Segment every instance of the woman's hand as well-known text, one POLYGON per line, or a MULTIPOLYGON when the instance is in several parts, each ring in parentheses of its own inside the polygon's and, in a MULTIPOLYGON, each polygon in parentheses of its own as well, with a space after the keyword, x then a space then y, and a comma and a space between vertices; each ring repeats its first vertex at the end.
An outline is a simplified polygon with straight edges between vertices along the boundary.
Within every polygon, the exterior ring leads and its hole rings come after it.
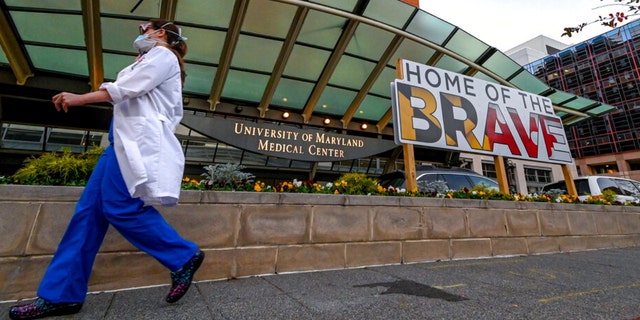
POLYGON ((61 111, 68 112, 69 107, 79 106, 92 103, 105 102, 110 102, 112 101, 111 97, 107 91, 100 89, 100 90, 83 94, 75 94, 67 92, 62 92, 54 96, 53 96, 52 100, 57 111, 61 111))
POLYGON ((66 92, 61 92, 53 97, 52 100, 57 111, 61 111, 68 112, 68 108, 74 106, 78 106, 84 104, 82 100, 82 95, 74 94, 66 92))

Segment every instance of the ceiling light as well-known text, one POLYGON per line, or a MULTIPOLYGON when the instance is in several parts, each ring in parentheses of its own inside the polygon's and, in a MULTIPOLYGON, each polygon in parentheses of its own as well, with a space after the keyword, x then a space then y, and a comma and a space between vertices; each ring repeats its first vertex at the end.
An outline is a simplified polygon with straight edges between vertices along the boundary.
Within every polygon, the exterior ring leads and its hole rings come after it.
POLYGON ((362 123, 360 127, 361 129, 362 130, 366 130, 368 127, 367 123, 362 123))
POLYGON ((331 123, 331 119, 329 118, 325 118, 323 121, 323 122, 325 125, 329 125, 331 123))
POLYGON ((284 119, 288 119, 290 117, 290 113, 286 111, 282 113, 282 118, 284 119))

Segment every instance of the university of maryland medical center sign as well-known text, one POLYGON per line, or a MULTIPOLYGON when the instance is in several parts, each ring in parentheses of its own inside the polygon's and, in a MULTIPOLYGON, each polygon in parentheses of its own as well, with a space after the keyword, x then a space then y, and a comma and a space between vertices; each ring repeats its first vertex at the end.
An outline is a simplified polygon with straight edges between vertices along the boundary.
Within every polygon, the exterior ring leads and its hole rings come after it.
POLYGON ((400 77, 391 83, 395 141, 399 144, 410 144, 462 152, 476 153, 561 164, 569 164, 573 162, 561 119, 554 114, 551 99, 508 87, 406 60, 400 60, 398 64, 400 77))

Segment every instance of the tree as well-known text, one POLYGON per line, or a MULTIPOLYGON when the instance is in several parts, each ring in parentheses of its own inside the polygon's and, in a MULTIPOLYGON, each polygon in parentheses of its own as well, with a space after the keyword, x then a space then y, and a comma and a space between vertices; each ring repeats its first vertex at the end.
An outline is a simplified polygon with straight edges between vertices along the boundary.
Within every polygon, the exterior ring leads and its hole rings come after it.
POLYGON ((640 15, 640 8, 638 5, 640 0, 611 0, 615 3, 606 4, 593 9, 597 9, 607 7, 626 7, 626 14, 625 10, 613 12, 603 16, 602 15, 590 22, 584 22, 574 27, 565 27, 562 36, 566 36, 571 37, 574 33, 578 33, 583 30, 586 26, 596 23, 598 23, 603 26, 614 28, 618 26, 618 23, 621 23, 630 17, 640 15))

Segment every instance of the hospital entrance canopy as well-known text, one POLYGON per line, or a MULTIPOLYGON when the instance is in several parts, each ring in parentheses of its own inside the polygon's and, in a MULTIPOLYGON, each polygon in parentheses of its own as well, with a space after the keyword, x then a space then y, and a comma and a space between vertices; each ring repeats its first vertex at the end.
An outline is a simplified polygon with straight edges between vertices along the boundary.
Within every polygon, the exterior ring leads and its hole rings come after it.
MULTIPOLYGON (((45 125, 60 125, 56 117, 36 117, 35 106, 52 109, 49 100, 53 91, 87 92, 95 89, 104 81, 113 80, 118 72, 135 58, 132 42, 138 34, 137 26, 151 18, 160 17, 177 22, 186 38, 189 50, 185 61, 188 76, 184 87, 185 109, 233 115, 268 121, 282 121, 295 124, 383 136, 393 134, 389 85, 396 77, 395 63, 401 58, 512 87, 550 98, 557 114, 567 124, 608 112, 614 107, 551 88, 495 48, 477 39, 469 33, 415 6, 395 0, 132 0, 0 0, 0 45, 0 97, 4 111, 0 121, 8 122, 35 119, 45 125), (292 116, 284 121, 282 116, 286 111, 292 116), (333 120, 328 126, 322 122, 327 118, 333 120), (368 123, 368 129, 361 129, 362 123, 368 123)), ((84 117, 87 128, 105 123, 84 117)))

